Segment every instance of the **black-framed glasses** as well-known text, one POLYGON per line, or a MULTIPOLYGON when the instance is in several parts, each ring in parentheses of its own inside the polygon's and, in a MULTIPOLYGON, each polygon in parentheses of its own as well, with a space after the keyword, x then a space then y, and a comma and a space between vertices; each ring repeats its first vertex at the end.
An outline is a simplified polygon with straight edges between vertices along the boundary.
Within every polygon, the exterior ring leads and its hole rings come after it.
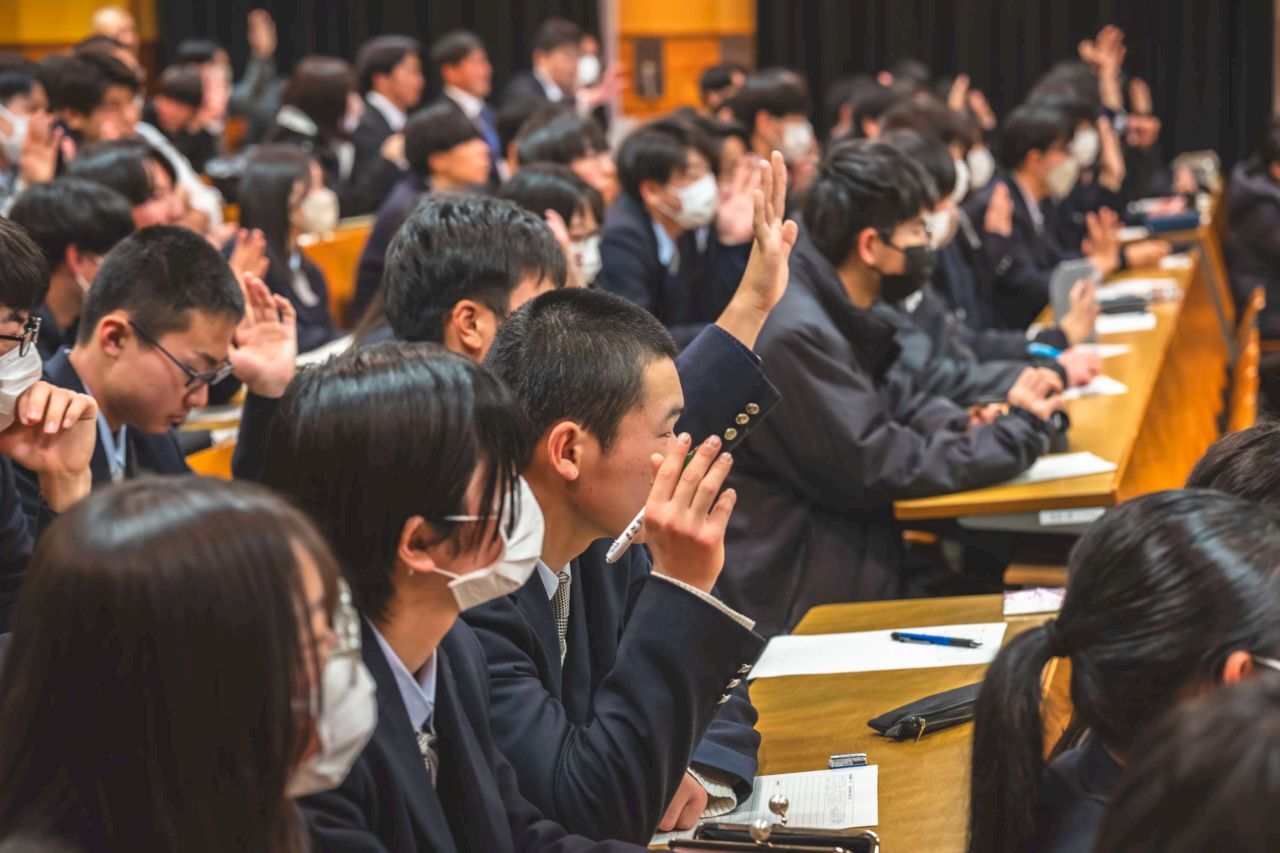
POLYGON ((145 342, 157 349, 187 376, 185 387, 189 390, 195 390, 205 386, 210 386, 225 380, 234 370, 234 366, 229 362, 225 362, 212 370, 198 371, 176 357, 161 345, 156 339, 137 323, 130 319, 129 324, 145 342))
POLYGON ((41 317, 32 315, 28 317, 19 335, 0 335, 0 340, 17 341, 19 357, 25 357, 38 340, 41 323, 41 317))

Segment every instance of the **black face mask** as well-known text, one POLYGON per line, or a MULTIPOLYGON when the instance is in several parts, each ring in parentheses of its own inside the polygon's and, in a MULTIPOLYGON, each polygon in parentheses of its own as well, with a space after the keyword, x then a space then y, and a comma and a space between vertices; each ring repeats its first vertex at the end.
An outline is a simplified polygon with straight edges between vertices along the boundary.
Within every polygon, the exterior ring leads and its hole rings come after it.
POLYGON ((930 282, 936 267, 936 251, 933 247, 926 245, 899 248, 886 240, 886 245, 904 253, 904 272, 895 274, 881 272, 881 299, 894 305, 917 292, 930 282))

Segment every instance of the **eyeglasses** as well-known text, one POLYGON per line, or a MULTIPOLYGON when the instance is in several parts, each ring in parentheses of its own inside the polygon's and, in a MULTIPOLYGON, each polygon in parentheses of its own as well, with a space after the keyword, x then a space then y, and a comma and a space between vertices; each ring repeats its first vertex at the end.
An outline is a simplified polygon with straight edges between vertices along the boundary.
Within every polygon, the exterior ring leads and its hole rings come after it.
POLYGON ((0 340, 14 341, 18 342, 18 351, 19 357, 25 357, 38 340, 41 323, 41 318, 37 316, 29 316, 23 326, 21 334, 17 335, 0 335, 0 340))
POLYGON ((188 390, 194 390, 219 383, 228 377, 234 370, 234 366, 229 362, 225 362, 212 370, 198 371, 180 360, 158 343, 156 339, 138 324, 130 319, 129 324, 144 341, 158 350, 184 373, 188 377, 185 386, 188 390))

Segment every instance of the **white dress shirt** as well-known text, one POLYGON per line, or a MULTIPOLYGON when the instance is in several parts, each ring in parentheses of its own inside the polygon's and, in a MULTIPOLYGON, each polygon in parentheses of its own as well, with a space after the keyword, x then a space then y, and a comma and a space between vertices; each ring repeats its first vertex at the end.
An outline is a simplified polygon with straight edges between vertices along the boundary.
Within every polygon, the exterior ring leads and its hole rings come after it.
POLYGON ((368 104, 379 111, 386 120, 394 134, 402 131, 407 121, 406 113, 384 96, 375 91, 371 91, 365 96, 368 104))
POLYGON ((437 680, 437 665, 436 656, 434 652, 416 674, 411 674, 377 628, 369 623, 383 654, 389 665, 414 731, 421 731, 433 717, 436 698, 437 680))

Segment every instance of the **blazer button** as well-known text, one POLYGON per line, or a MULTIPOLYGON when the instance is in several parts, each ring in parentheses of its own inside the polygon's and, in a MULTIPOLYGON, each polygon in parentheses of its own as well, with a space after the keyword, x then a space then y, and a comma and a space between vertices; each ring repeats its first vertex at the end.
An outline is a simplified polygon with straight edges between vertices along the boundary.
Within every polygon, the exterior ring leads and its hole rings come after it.
POLYGON ((752 668, 752 664, 744 664, 739 668, 738 673, 740 675, 745 675, 749 673, 752 668))
POLYGON ((717 701, 717 705, 722 705, 726 703, 731 698, 729 694, 725 694, 717 701))
POLYGON ((760 407, 754 403, 748 403, 745 408, 747 415, 756 415, 760 412, 760 407))
POLYGON ((742 682, 740 678, 732 678, 726 685, 725 690, 732 690, 739 686, 742 682))
POLYGON ((741 426, 747 424, 750 419, 748 415, 739 413, 736 417, 735 420, 737 424, 741 426))
POLYGON ((724 439, 727 441, 732 441, 737 438, 738 433, 737 429, 731 427, 725 430, 724 435, 724 439))

